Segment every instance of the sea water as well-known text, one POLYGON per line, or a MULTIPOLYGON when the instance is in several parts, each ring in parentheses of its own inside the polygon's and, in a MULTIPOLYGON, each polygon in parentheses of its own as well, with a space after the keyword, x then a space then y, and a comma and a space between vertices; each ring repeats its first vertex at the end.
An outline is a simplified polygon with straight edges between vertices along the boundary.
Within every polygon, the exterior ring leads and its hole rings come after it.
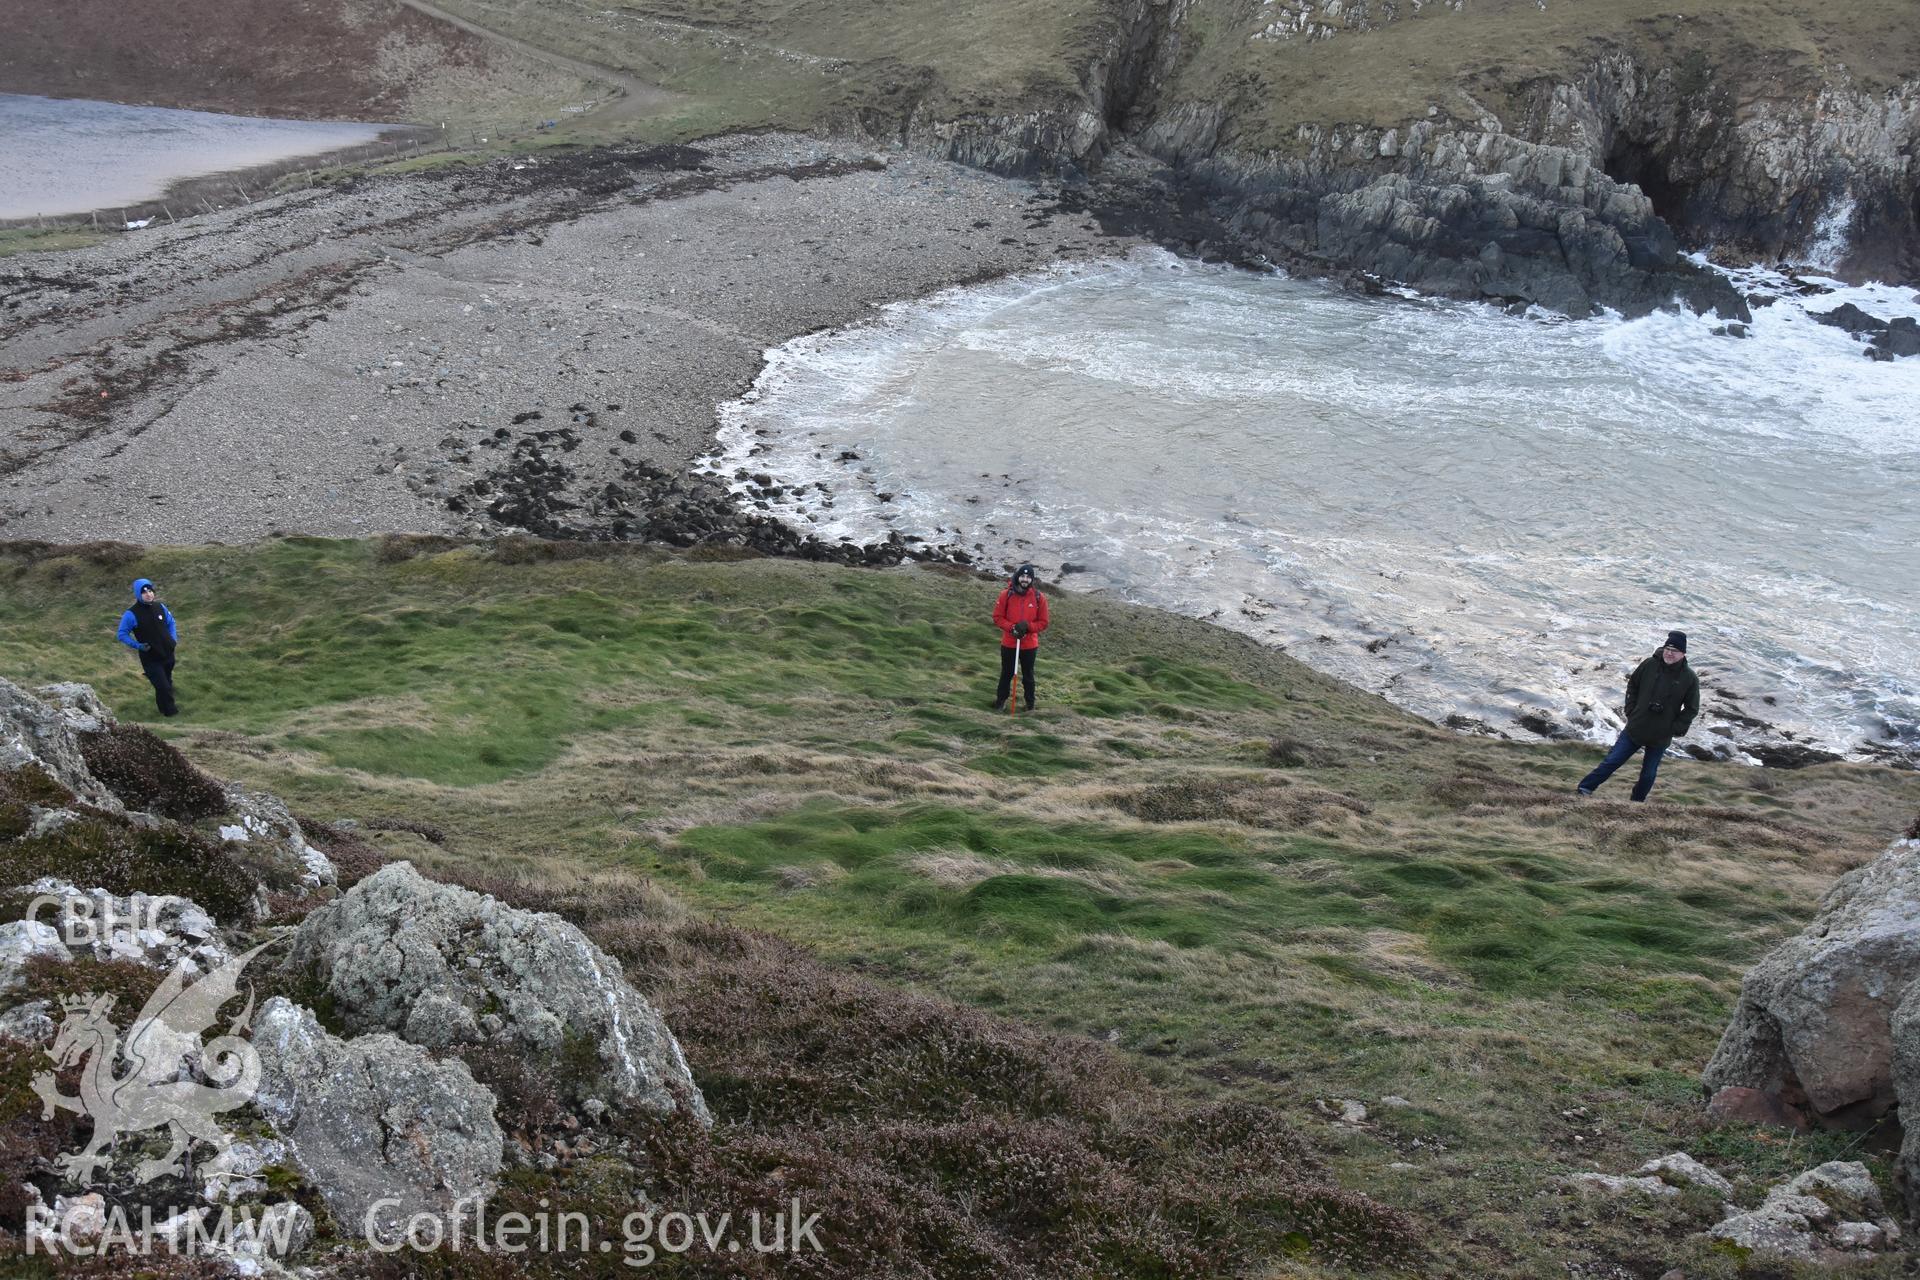
POLYGON ((63 215, 133 205, 160 197, 174 180, 239 170, 376 141, 388 126, 347 122, 285 120, 0 93, 0 219, 63 215))
POLYGON ((1220 622, 1436 720, 1525 736, 1534 728, 1610 740, 1626 674, 1674 628, 1684 629, 1709 702, 1692 740, 1738 758, 1754 744, 1794 741, 1847 755, 1920 753, 1920 358, 1872 363, 1859 342, 1811 316, 1850 301, 1883 318, 1920 313, 1913 291, 1816 280, 1806 297, 1790 279, 1751 272, 1741 283, 1764 299, 1745 338, 1715 335, 1718 320, 1683 314, 1573 321, 1416 297, 1365 298, 1312 282, 1205 266, 1146 250, 1124 260, 1009 279, 884 309, 870 324, 801 338, 772 351, 752 391, 725 409, 715 473, 762 472, 795 489, 772 504, 778 515, 827 539, 879 540, 891 532, 964 547, 996 570, 1026 559, 1068 584, 1220 622))

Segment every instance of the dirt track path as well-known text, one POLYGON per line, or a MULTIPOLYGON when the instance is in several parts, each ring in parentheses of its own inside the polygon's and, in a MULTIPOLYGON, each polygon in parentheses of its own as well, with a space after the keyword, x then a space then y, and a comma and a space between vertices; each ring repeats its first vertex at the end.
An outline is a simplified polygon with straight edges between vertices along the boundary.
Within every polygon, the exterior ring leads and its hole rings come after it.
POLYGON ((644 82, 620 70, 600 64, 574 59, 494 30, 420 0, 399 0, 405 5, 427 16, 536 60, 589 80, 603 82, 615 88, 617 95, 584 117, 601 121, 635 119, 650 115, 669 105, 683 100, 683 96, 644 82))

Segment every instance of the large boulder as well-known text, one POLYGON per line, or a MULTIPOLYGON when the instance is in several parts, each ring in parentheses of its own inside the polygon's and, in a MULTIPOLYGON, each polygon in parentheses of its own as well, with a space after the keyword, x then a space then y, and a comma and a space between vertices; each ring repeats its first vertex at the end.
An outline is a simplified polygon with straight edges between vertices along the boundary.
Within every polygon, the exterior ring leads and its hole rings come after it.
POLYGON ((1821 324, 1839 328, 1851 334, 1876 333, 1887 328, 1887 321, 1866 312, 1855 304, 1846 303, 1833 310, 1824 312, 1808 312, 1809 317, 1821 324))
POLYGON ((494 1117, 495 1097, 457 1061, 439 1061, 418 1047, 386 1033, 341 1040, 320 1027, 312 1012, 275 996, 260 1006, 251 1039, 260 1059, 261 1077, 254 1103, 273 1125, 347 1234, 397 1244, 415 1217, 429 1214, 445 1225, 462 1215, 471 1223, 476 1206, 492 1194, 501 1165, 503 1135, 494 1117))
POLYGON ((296 933, 289 964, 321 982, 341 1017, 356 1030, 390 1030, 412 1042, 437 1049, 477 1042, 550 1061, 564 1054, 572 1063, 562 1084, 577 1103, 593 1099, 668 1114, 677 1108, 676 1093, 702 1122, 709 1114, 676 1040, 657 1012, 624 978, 620 964, 559 916, 507 907, 491 897, 428 880, 406 862, 396 862, 361 881, 348 893, 308 916, 296 933))
POLYGON ((0 679, 0 773, 35 765, 81 800, 117 814, 125 806, 91 771, 83 755, 77 734, 86 723, 111 723, 111 718, 86 685, 47 685, 37 695, 8 680, 0 679))
POLYGON ((1830 1123, 1852 1124, 1885 1114, 1895 1103, 1893 1016, 1920 970, 1920 841, 1896 841, 1877 861, 1842 876, 1827 893, 1815 918, 1801 934, 1770 951, 1745 977, 1735 1013, 1701 1079, 1711 1092, 1750 1088, 1791 1105, 1803 1103, 1816 1117, 1830 1123))
POLYGON ((1886 354, 1889 358, 1920 355, 1920 322, 1912 317, 1901 317, 1890 322, 1885 330, 1875 340, 1875 349, 1886 354))

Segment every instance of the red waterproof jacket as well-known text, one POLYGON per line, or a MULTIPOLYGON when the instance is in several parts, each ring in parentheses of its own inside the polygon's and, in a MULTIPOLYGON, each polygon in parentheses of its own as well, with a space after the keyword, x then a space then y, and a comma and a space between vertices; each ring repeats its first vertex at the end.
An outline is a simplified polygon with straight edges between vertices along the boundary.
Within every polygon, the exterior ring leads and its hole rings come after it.
POLYGON ((1023 621, 1029 623, 1029 629, 1017 647, 1028 650, 1038 649, 1038 634, 1047 628, 1049 620, 1048 603, 1037 587, 1030 587, 1024 594, 1016 593, 1009 587, 1001 592, 993 611, 993 622, 1002 632, 1002 648, 1012 648, 1017 644, 1011 630, 1015 624, 1023 621))

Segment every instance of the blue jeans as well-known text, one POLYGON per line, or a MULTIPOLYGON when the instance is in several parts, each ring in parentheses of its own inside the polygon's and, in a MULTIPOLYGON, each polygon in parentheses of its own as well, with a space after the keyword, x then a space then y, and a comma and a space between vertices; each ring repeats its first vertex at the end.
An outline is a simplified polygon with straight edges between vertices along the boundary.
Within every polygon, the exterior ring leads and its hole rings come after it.
MULTIPOLYGON (((1580 782, 1579 790, 1590 795, 1640 748, 1623 731, 1602 762, 1580 782)), ((1632 801, 1644 801, 1653 788, 1659 764, 1667 748, 1662 746, 1646 748, 1640 768, 1639 775, 1630 795, 1632 801)))

